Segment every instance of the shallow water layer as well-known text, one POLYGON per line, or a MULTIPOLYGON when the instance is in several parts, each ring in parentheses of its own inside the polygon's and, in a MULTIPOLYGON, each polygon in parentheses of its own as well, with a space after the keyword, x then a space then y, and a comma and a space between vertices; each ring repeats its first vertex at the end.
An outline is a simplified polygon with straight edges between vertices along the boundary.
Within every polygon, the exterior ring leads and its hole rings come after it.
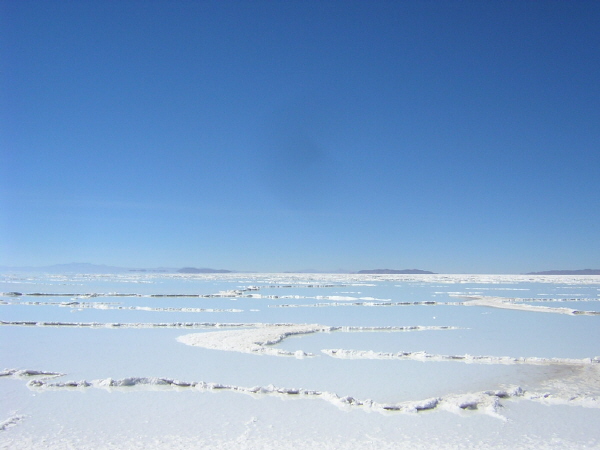
POLYGON ((468 448, 550 446, 556 443, 581 447, 598 445, 600 436, 597 426, 600 408, 600 316, 569 313, 574 310, 595 311, 600 290, 600 277, 564 277, 449 275, 414 276, 267 274, 173 275, 161 274, 87 275, 8 275, 0 279, 0 352, 5 370, 0 375, 0 445, 4 448, 95 448, 106 435, 112 436, 105 448, 170 447, 255 448, 317 448, 319 443, 332 448, 393 448, 398 441, 414 449, 427 443, 450 448, 462 445, 468 448), (514 309, 519 304, 544 308, 514 309), (506 427, 517 433, 508 439, 506 427), (202 339, 185 338, 201 332, 202 339), (543 416, 545 424, 530 419, 543 416), (468 429, 468 440, 459 440, 468 429))

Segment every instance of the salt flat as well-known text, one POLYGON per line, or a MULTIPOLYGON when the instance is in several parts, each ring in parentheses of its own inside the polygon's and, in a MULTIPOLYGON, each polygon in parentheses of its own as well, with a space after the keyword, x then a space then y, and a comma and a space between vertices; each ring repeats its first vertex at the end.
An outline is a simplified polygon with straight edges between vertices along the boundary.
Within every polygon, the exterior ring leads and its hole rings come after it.
POLYGON ((433 445, 443 448, 586 448, 600 445, 600 315, 600 276, 256 274, 174 275, 161 274, 91 275, 38 275, 6 274, 0 281, 0 346, 4 371, 0 375, 0 448, 420 448, 433 445))

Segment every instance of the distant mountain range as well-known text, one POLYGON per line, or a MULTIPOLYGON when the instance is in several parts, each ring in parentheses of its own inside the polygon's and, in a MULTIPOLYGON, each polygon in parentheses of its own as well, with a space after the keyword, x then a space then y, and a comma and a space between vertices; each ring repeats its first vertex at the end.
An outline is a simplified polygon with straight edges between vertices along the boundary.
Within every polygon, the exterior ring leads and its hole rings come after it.
POLYGON ((61 273, 72 273, 93 274, 91 273, 106 274, 121 273, 128 272, 130 269, 105 265, 99 265, 87 263, 71 263, 69 264, 60 264, 45 266, 28 266, 12 267, 4 266, 0 267, 0 270, 5 271, 28 272, 61 273))
MULTIPOLYGON (((198 274, 239 273, 239 271, 224 269, 200 268, 191 267, 175 268, 166 267, 148 268, 128 268, 113 266, 92 264, 88 263, 72 263, 68 264, 60 264, 45 266, 14 267, 0 266, 0 273, 13 272, 38 272, 58 274, 63 273, 96 274, 143 273, 169 273, 198 274)), ((370 269, 360 270, 356 272, 348 270, 340 269, 333 271, 325 271, 319 270, 307 269, 302 271, 290 272, 287 273, 321 273, 374 274, 407 274, 411 275, 420 274, 435 274, 435 272, 417 269, 370 269)), ((582 269, 578 270, 553 270, 527 273, 526 275, 600 275, 600 269, 582 269)))
POLYGON ((190 267, 187 267, 177 270, 177 273, 198 274, 205 273, 229 273, 233 272, 231 270, 221 269, 199 268, 201 269, 190 267))
POLYGON ((532 272, 526 274, 528 275, 600 275, 600 269, 583 269, 579 270, 555 270, 536 272, 532 272))
MULTIPOLYGON (((95 274, 143 273, 171 273, 194 274, 227 273, 236 273, 237 271, 226 269, 198 268, 194 267, 172 268, 167 267, 151 268, 128 268, 115 266, 91 264, 92 263, 71 263, 69 264, 60 264, 45 266, 12 267, 4 266, 0 266, 0 272, 38 272, 59 274, 64 273, 95 274)), ((361 270, 357 272, 341 269, 334 271, 327 271, 311 269, 288 273, 345 273, 350 274, 354 273, 363 274, 433 274, 434 272, 416 269, 406 269, 402 270, 388 269, 383 269, 361 270)))
POLYGON ((434 274, 434 272, 416 269, 405 269, 401 270, 389 269, 373 269, 369 270, 361 270, 356 273, 361 274, 434 274))
POLYGON ((90 264, 91 263, 71 263, 69 264, 59 264, 47 266, 29 267, 12 267, 0 266, 0 271, 5 272, 9 271, 24 272, 65 273, 96 274, 140 273, 230 273, 230 270, 205 268, 199 269, 187 267, 181 269, 164 267, 154 268, 126 268, 114 266, 90 264))

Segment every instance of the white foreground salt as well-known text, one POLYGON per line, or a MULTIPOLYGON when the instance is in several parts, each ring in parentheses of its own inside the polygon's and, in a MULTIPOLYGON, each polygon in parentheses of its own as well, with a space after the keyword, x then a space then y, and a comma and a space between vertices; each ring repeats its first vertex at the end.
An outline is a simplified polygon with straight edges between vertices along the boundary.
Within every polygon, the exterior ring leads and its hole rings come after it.
POLYGON ((255 329, 201 333, 182 336, 178 338, 178 341, 189 345, 203 347, 216 350, 233 351, 248 353, 267 354, 279 356, 294 356, 300 358, 307 356, 315 356, 306 353, 301 350, 290 352, 270 347, 267 347, 278 343, 288 336, 313 333, 323 331, 331 331, 331 327, 325 327, 317 325, 283 325, 275 327, 264 327, 255 329))
POLYGON ((270 347, 281 342, 286 337, 323 332, 350 332, 383 331, 387 332, 398 331, 450 330, 455 328, 446 326, 429 326, 391 327, 335 327, 318 325, 260 324, 258 328, 241 330, 199 333, 182 336, 176 339, 180 342, 188 345, 202 347, 210 349, 258 354, 267 354, 277 356, 294 356, 298 358, 316 355, 299 350, 292 352, 270 347))
POLYGON ((465 306, 482 306, 507 309, 534 312, 555 313, 573 315, 600 315, 600 312, 596 311, 577 310, 563 307, 555 307, 532 305, 520 303, 515 303, 514 299, 506 299, 499 297, 475 296, 467 298, 470 300, 464 303, 465 306))

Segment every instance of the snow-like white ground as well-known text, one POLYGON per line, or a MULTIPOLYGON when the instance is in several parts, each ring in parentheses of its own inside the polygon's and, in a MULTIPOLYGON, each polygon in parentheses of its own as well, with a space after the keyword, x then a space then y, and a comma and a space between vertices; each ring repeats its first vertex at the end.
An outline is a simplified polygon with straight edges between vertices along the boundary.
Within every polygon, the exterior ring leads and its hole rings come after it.
POLYGON ((33 275, 11 274, 0 277, 0 448, 374 448, 592 448, 600 446, 600 276, 397 275, 220 274, 216 275, 33 275))

